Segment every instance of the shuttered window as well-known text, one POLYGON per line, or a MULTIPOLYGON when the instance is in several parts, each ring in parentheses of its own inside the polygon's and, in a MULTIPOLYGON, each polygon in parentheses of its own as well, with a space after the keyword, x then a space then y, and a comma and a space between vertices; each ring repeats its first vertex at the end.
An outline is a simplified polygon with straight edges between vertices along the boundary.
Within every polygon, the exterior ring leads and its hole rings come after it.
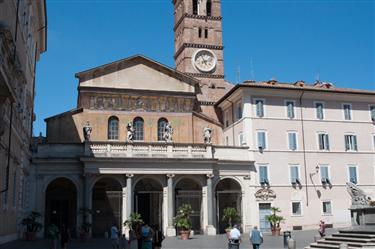
POLYGON ((297 148, 297 134, 294 132, 289 132, 288 134, 288 138, 289 150, 296 150, 297 148))
POLYGON ((287 113, 287 117, 293 119, 291 118, 295 118, 295 114, 294 107, 295 105, 293 101, 287 101, 286 103, 287 113))
POLYGON ((264 117, 264 101, 262 100, 257 99, 259 100, 255 100, 256 110, 256 116, 259 117, 264 117))
POLYGON ((357 139, 356 135, 345 135, 345 147, 346 151, 357 151, 358 149, 357 143, 357 139))

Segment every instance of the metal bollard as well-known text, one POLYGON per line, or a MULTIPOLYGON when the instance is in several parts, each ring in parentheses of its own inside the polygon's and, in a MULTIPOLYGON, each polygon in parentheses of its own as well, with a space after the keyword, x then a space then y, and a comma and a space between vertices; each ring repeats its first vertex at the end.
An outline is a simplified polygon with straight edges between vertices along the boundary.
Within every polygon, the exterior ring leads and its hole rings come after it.
POLYGON ((288 249, 296 249, 296 241, 294 239, 290 238, 288 241, 288 249))
POLYGON ((339 245, 339 249, 348 249, 348 245, 344 243, 343 243, 339 245))
POLYGON ((288 241, 291 237, 291 232, 289 231, 284 231, 283 234, 283 242, 284 248, 287 248, 288 244, 288 241))

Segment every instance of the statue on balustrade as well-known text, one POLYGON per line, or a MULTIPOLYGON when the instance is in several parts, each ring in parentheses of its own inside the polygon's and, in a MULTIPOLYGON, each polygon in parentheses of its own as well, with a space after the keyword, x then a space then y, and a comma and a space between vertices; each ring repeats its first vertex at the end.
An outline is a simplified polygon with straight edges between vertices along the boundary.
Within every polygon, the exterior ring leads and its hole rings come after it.
POLYGON ((172 142, 173 138, 172 139, 173 131, 173 130, 171 122, 168 122, 166 126, 165 127, 165 131, 163 137, 166 142, 172 142))
POLYGON ((210 144, 212 143, 211 138, 212 140, 212 129, 209 127, 205 127, 203 130, 204 139, 204 143, 206 144, 210 144))
POLYGON ((91 128, 90 124, 88 120, 83 128, 84 140, 86 142, 87 142, 91 140, 92 126, 91 128))
POLYGON ((134 136, 135 130, 133 126, 133 123, 131 122, 129 122, 126 127, 127 129, 127 142, 132 142, 134 140, 134 136))

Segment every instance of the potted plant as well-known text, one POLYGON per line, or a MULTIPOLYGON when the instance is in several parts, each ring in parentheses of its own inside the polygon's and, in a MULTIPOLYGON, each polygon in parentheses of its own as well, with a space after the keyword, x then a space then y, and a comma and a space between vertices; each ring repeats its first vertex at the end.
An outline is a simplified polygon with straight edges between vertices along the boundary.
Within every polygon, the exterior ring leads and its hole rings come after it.
POLYGON ((192 208, 190 204, 184 204, 180 206, 177 211, 177 215, 174 218, 174 222, 175 226, 179 229, 180 237, 182 240, 186 240, 189 239, 190 231, 192 226, 191 223, 190 216, 193 212, 192 208))
POLYGON ((92 228, 92 224, 88 221, 89 214, 90 215, 93 213, 91 209, 85 208, 80 208, 80 209, 79 213, 83 216, 82 223, 80 227, 79 236, 80 234, 80 240, 83 241, 87 241, 89 237, 91 226, 92 228))
POLYGON ((43 226, 38 220, 41 216, 41 214, 37 212, 33 211, 27 217, 22 220, 21 224, 26 227, 25 238, 28 241, 35 240, 36 234, 39 230, 40 231, 43 226))
POLYGON ((229 237, 229 235, 230 231, 235 223, 240 222, 241 218, 240 214, 239 214, 235 208, 231 207, 228 207, 223 210, 223 212, 222 221, 226 222, 228 226, 227 227, 225 230, 227 234, 227 237, 229 237))
POLYGON ((272 234, 274 236, 280 236, 280 230, 281 230, 280 226, 280 222, 284 220, 284 217, 278 215, 276 214, 281 212, 281 210, 279 208, 275 207, 271 207, 272 214, 267 216, 266 215, 266 219, 269 223, 270 222, 272 234))
POLYGON ((132 212, 129 218, 129 219, 124 222, 124 226, 127 226, 130 230, 134 229, 137 224, 142 224, 144 223, 141 217, 141 214, 134 212, 133 214, 132 212))

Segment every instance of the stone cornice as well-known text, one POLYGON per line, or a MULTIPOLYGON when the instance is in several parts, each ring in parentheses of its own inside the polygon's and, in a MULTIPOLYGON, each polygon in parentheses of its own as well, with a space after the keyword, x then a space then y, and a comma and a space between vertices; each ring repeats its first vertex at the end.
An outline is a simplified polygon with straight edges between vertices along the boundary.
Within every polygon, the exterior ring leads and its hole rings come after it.
POLYGON ((225 75, 216 75, 212 74, 196 73, 184 73, 192 77, 199 78, 208 78, 223 79, 225 78, 225 75))
POLYGON ((212 16, 196 15, 185 13, 185 14, 181 16, 181 17, 176 23, 174 26, 174 31, 176 31, 178 27, 185 18, 196 19, 204 20, 221 21, 222 19, 222 17, 220 16, 212 16))
POLYGON ((176 59, 182 52, 185 48, 204 48, 214 50, 223 50, 224 48, 224 46, 214 45, 203 44, 191 43, 183 43, 182 45, 177 51, 174 56, 174 59, 176 59))

